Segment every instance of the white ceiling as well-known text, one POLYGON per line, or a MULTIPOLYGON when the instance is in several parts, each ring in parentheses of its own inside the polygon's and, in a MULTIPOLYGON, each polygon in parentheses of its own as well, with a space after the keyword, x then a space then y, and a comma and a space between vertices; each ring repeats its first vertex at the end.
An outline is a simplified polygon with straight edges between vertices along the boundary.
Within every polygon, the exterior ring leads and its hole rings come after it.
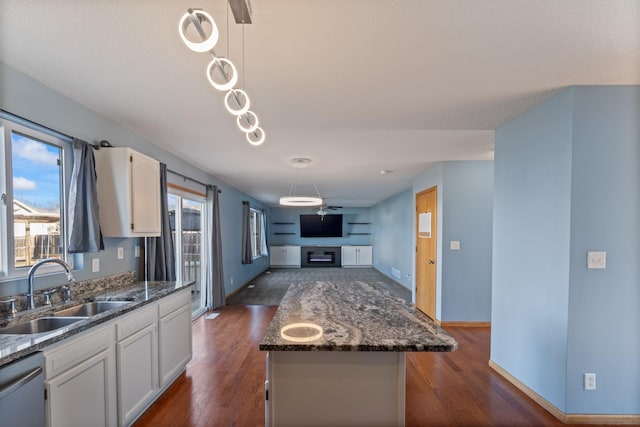
POLYGON ((309 157, 315 164, 297 173, 298 192, 313 193, 312 181, 329 203, 353 207, 373 205, 411 186, 412 179, 434 161, 492 158, 494 130, 568 85, 640 84, 640 0, 320 0, 252 0, 253 24, 244 26, 244 50, 241 25, 235 24, 224 0, 0 0, 0 60, 265 203, 276 205, 278 196, 287 194, 295 173, 288 160, 295 157, 309 157), (241 81, 268 137, 263 147, 250 147, 223 106, 223 95, 210 87, 204 74, 209 55, 190 52, 179 39, 177 28, 179 19, 191 6, 211 12, 222 34, 215 52, 231 59, 239 69, 241 81), (380 169, 394 172, 380 175, 380 169))

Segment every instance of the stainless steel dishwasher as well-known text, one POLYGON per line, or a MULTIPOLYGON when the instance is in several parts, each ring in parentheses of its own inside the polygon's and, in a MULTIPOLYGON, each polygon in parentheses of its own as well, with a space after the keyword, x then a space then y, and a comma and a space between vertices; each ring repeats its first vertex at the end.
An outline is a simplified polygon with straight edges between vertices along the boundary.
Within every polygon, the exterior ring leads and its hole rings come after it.
POLYGON ((37 353, 12 362, 0 368, 0 425, 7 427, 32 426, 45 426, 45 409, 43 364, 44 360, 42 353, 37 353))

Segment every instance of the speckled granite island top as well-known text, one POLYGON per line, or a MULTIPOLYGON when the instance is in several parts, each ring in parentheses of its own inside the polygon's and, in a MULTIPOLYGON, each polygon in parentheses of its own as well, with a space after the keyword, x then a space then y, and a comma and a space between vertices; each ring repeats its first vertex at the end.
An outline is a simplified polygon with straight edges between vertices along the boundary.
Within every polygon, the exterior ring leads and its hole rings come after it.
MULTIPOLYGON (((137 282, 118 289, 113 289, 96 295, 90 299, 97 301, 114 300, 126 300, 132 302, 119 308, 90 317, 54 331, 35 334, 22 334, 0 335, 0 366, 42 349, 47 346, 117 317, 176 292, 190 287, 190 285, 184 285, 171 281, 154 281, 152 282, 137 282)), ((39 307, 39 316, 51 315, 55 311, 83 303, 84 301, 74 301, 59 307, 54 307, 45 312, 43 307, 39 307)))
POLYGON ((260 350, 269 351, 375 351, 398 352, 441 352, 452 351, 457 348, 457 341, 414 306, 394 297, 386 290, 374 284, 357 281, 349 282, 320 281, 307 283, 295 283, 290 286, 260 344, 260 350))

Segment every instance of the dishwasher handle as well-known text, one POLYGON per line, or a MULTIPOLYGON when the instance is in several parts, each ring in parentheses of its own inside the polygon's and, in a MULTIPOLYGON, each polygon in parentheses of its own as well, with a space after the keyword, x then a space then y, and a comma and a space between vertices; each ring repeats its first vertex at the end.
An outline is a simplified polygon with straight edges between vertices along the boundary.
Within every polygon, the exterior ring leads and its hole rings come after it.
POLYGON ((37 376, 43 371, 42 367, 38 367, 33 370, 25 375, 7 384, 0 387, 0 399, 2 399, 9 395, 37 376))

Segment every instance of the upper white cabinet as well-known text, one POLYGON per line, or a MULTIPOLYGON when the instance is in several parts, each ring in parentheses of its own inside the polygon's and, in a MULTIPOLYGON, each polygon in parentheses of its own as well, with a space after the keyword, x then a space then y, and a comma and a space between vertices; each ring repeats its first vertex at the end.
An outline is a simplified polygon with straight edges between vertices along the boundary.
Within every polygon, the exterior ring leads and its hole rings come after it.
POLYGON ((370 267, 372 264, 372 246, 342 246, 341 258, 341 262, 343 267, 370 267))
POLYGON ((128 237, 159 236, 161 227, 160 202, 160 166, 157 160, 126 147, 114 147, 95 150, 97 181, 97 188, 101 229, 104 237, 128 237))
POLYGON ((301 246, 270 246, 270 265, 278 267, 301 267, 301 246))

